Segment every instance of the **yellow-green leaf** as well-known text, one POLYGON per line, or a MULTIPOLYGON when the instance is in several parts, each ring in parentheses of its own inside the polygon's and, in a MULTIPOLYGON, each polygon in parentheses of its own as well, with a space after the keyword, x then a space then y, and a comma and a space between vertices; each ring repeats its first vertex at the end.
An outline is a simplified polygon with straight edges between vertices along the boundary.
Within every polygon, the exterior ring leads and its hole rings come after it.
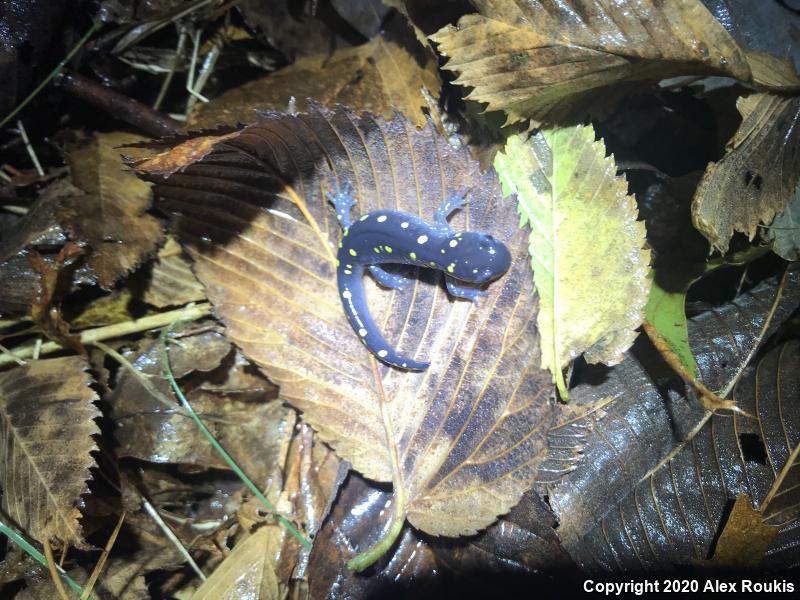
POLYGON ((617 363, 635 338, 635 329, 641 322, 650 284, 646 276, 651 254, 643 248, 646 228, 638 220, 634 198, 627 195, 625 179, 617 176, 613 157, 606 157, 603 142, 596 141, 592 127, 580 126, 539 132, 527 140, 524 135, 510 138, 504 151, 494 161, 506 194, 517 193, 522 225, 529 223, 532 229, 529 246, 535 284, 541 300, 538 324, 542 339, 542 366, 550 369, 564 399, 567 390, 560 370, 582 352, 589 362, 617 363))

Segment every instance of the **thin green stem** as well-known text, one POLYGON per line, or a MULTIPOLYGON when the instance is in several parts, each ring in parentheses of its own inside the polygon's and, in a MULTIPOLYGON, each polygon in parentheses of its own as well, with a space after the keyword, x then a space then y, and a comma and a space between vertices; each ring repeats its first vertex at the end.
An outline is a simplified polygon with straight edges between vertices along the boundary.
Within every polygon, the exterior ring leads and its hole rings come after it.
POLYGON ((163 329, 160 336, 160 351, 165 375, 181 404, 186 410, 199 428, 214 448, 236 474, 257 498, 266 506, 268 510, 276 515, 277 519, 302 545, 307 551, 311 551, 312 545, 286 518, 279 514, 273 505, 246 475, 234 460, 222 447, 198 416, 185 397, 175 379, 172 371, 166 344, 168 335, 172 326, 163 329))
POLYGON ((0 123, 0 128, 10 121, 32 101, 41 91, 64 67, 72 58, 85 44, 91 36, 102 24, 98 21, 93 22, 92 26, 69 52, 40 84, 7 116, 0 123))
MULTIPOLYGON (((10 528, 2 522, 0 522, 0 532, 23 549, 27 553, 41 564, 47 568, 48 563, 44 555, 14 530, 10 528)), ((82 596, 84 591, 82 587, 65 573, 59 565, 55 565, 61 577, 73 591, 82 596)), ((92 596, 88 596, 89 600, 92 600, 92 596)))

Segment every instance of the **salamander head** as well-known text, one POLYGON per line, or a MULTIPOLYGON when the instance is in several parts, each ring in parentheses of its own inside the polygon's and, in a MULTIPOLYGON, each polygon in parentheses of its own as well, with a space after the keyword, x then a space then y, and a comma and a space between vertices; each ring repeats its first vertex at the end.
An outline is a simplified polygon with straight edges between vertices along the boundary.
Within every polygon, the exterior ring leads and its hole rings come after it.
POLYGON ((452 258, 445 271, 457 279, 467 282, 481 284, 497 279, 507 271, 511 263, 511 256, 509 250, 504 244, 487 233, 477 232, 465 232, 456 235, 449 239, 448 244, 454 251, 448 258, 452 258))

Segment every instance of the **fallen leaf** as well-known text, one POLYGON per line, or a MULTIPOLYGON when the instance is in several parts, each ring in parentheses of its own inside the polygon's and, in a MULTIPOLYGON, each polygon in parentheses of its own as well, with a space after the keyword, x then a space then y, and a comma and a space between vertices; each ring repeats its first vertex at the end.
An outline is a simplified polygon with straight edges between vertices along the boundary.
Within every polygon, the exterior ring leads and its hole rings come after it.
POLYGON ((87 243, 91 251, 87 263, 94 272, 101 287, 108 289, 121 277, 136 267, 155 251, 162 238, 160 221, 146 212, 150 202, 150 186, 139 179, 125 167, 117 147, 139 139, 136 135, 119 132, 97 134, 87 143, 72 150, 68 156, 73 182, 84 193, 64 198, 56 214, 61 225, 73 239, 87 243))
POLYGON ((288 589, 284 582, 280 581, 275 572, 275 562, 280 555, 281 530, 274 526, 260 528, 253 534, 236 544, 233 550, 191 597, 200 600, 237 600, 243 598, 266 599, 277 599, 287 597, 288 589))
POLYGON ((760 223, 769 223, 776 214, 784 210, 795 192, 800 174, 800 128, 796 127, 800 114, 800 97, 784 96, 763 93, 740 98, 737 105, 743 121, 729 144, 725 156, 718 162, 709 165, 696 191, 692 204, 692 215, 695 226, 710 242, 714 250, 725 253, 735 229, 753 238, 760 223))
MULTIPOLYGON (((769 391, 777 381, 774 364, 782 349, 771 350, 760 363, 758 370, 744 368, 760 345, 795 311, 800 303, 800 272, 789 273, 779 287, 774 281, 767 281, 733 301, 690 320, 690 334, 703 381, 724 397, 740 376, 732 400, 753 417, 738 413, 713 414, 699 408, 692 391, 654 357, 644 337, 621 364, 604 373, 601 385, 583 385, 573 390, 574 402, 594 402, 597 397, 612 396, 615 400, 606 407, 609 415, 587 441, 584 460, 563 480, 548 490, 550 502, 559 518, 559 535, 573 559, 585 568, 624 571, 632 568, 659 571, 707 558, 729 504, 742 492, 760 503, 796 441, 800 415, 795 404, 788 403, 769 391)), ((787 349, 783 373, 793 373, 799 354, 787 349)), ((795 384, 788 383, 789 396, 795 384)))
POLYGON ((762 567, 765 553, 772 543, 779 530, 776 526, 767 525, 763 522, 761 513, 751 506, 751 500, 746 493, 741 493, 736 499, 725 523, 715 547, 713 557, 706 561, 698 561, 700 565, 718 568, 733 569, 758 569, 762 567))
POLYGON ((766 241, 772 241, 772 250, 787 261, 800 261, 800 185, 795 190, 793 198, 782 212, 775 216, 772 222, 763 235, 766 241))
POLYGON ((581 117, 648 83, 680 75, 709 74, 727 75, 746 81, 750 79, 749 67, 740 48, 699 0, 680 0, 672 2, 641 0, 633 6, 613 0, 546 2, 539 0, 473 0, 479 13, 463 16, 456 26, 448 25, 430 38, 439 44, 440 53, 450 58, 444 68, 461 73, 455 83, 474 88, 468 98, 488 103, 488 110, 504 110, 510 123, 531 118, 535 125, 560 121, 570 116, 581 117))
MULTIPOLYGON (((295 414, 278 402, 268 402, 276 396, 276 390, 259 374, 247 374, 247 363, 240 354, 232 356, 230 343, 219 332, 207 331, 180 337, 179 344, 170 345, 169 354, 173 371, 188 400, 215 437, 254 481, 267 481, 273 464, 281 464, 282 440, 295 426, 295 414)), ((118 444, 117 455, 157 463, 176 463, 208 468, 229 469, 227 463, 202 436, 195 423, 179 411, 178 404, 172 398, 171 386, 163 376, 163 366, 160 359, 160 341, 156 339, 128 358, 136 371, 149 382, 149 390, 143 387, 141 379, 123 370, 109 400, 117 427, 115 437, 118 444), (150 390, 155 390, 159 397, 154 397, 150 390)))
POLYGON ((516 194, 522 225, 530 224, 529 249, 535 284, 542 302, 537 323, 542 336, 542 366, 550 371, 563 399, 569 397, 561 370, 582 352, 589 363, 617 364, 636 337, 635 329, 641 324, 650 284, 647 274, 651 254, 645 248, 645 228, 638 215, 634 198, 628 195, 625 179, 617 176, 613 157, 605 157, 604 143, 596 140, 592 127, 577 127, 540 131, 528 140, 526 135, 512 136, 495 161, 506 194, 516 194))
POLYGON ((651 272, 653 281, 645 310, 646 321, 654 328, 676 356, 690 377, 696 379, 698 375, 697 365, 689 343, 688 322, 686 315, 686 295, 691 286, 705 275, 721 267, 740 265, 746 264, 762 256, 768 251, 766 247, 754 247, 733 255, 700 263, 682 263, 663 269, 657 269, 651 272))
POLYGON ((169 237, 165 245, 159 252, 152 268, 147 286, 143 293, 143 299, 148 303, 159 308, 184 305, 190 302, 202 301, 206 298, 204 288, 192 272, 190 260, 183 254, 179 245, 173 238, 169 237))
POLYGON ((87 548, 78 520, 81 495, 88 493, 89 468, 96 464, 90 453, 97 449, 92 436, 100 433, 94 419, 101 415, 94 403, 98 398, 90 386, 92 379, 86 371, 87 365, 83 358, 72 356, 63 358, 35 361, 0 374, 0 459, 3 475, 2 510, 16 525, 29 535, 40 541, 55 538, 79 548, 87 548))
POLYGON ((800 82, 793 62, 788 58, 779 58, 770 54, 749 50, 746 54, 746 58, 751 70, 754 83, 760 91, 787 92, 797 92, 800 88, 800 82))
POLYGON ((390 122, 341 109, 331 112, 320 108, 301 115, 272 115, 216 147, 202 162, 186 166, 156 188, 162 210, 175 214, 180 237, 196 261, 195 269, 226 328, 226 334, 280 386, 280 395, 303 412, 303 416, 338 453, 369 479, 394 483, 396 523, 407 517, 414 526, 436 535, 473 534, 510 509, 531 484, 544 449, 544 434, 554 412, 547 375, 539 369, 538 333, 534 322, 537 306, 525 251, 526 235, 517 228, 513 203, 503 200, 495 175, 479 173, 466 148, 452 148, 430 123, 420 131, 398 114, 390 122), (345 319, 335 283, 334 249, 341 233, 333 211, 323 194, 351 182, 358 198, 357 214, 383 206, 432 218, 437 207, 449 196, 468 190, 470 202, 449 221, 456 230, 487 230, 509 245, 515 260, 509 272, 488 288, 488 296, 476 304, 448 299, 441 286, 441 272, 422 270, 404 290, 385 291, 367 281, 369 303, 373 316, 401 352, 433 361, 426 372, 403 372, 381 365, 379 386, 374 379, 371 357, 345 319))
POLYGON ((429 107, 423 90, 436 99, 441 85, 437 70, 437 59, 427 47, 420 46, 410 33, 394 23, 380 35, 363 45, 326 52, 299 59, 295 63, 268 76, 242 85, 201 106, 192 118, 191 126, 209 127, 252 120, 256 110, 285 110, 293 97, 295 109, 301 111, 309 109, 307 99, 332 107, 337 105, 356 106, 390 120, 396 111, 404 114, 420 128, 426 124, 426 112, 429 107))
POLYGON ((53 247, 59 248, 68 240, 55 220, 55 212, 62 199, 79 192, 67 179, 61 179, 52 183, 44 190, 23 217, 10 223, 0 231, 0 280, 14 283, 0 287, 0 312, 7 314, 30 314, 34 295, 41 282, 41 277, 31 266, 26 251, 32 248, 42 255, 52 259, 53 247))
MULTIPOLYGON (((774 481, 766 496, 760 504, 759 509, 766 523, 773 525, 789 524, 795 520, 800 512, 800 439, 795 428, 787 427, 781 422, 780 429, 786 437, 786 444, 771 444, 766 447, 768 462, 774 481)), ((783 415, 791 413, 800 389, 800 371, 797 367, 797 358, 800 354, 800 341, 792 340, 771 352, 758 365, 755 393, 761 402, 765 402, 771 407, 777 405, 776 414, 768 414, 762 408, 761 413, 766 421, 763 435, 778 434, 776 419, 782 420, 783 415)))
POLYGON ((75 260, 84 255, 84 250, 73 242, 67 242, 53 262, 49 263, 35 251, 31 251, 28 258, 33 269, 39 276, 39 284, 36 289, 31 308, 31 319, 39 330, 50 338, 80 354, 87 354, 78 336, 70 334, 70 325, 62 316, 60 302, 64 293, 68 291, 75 260))

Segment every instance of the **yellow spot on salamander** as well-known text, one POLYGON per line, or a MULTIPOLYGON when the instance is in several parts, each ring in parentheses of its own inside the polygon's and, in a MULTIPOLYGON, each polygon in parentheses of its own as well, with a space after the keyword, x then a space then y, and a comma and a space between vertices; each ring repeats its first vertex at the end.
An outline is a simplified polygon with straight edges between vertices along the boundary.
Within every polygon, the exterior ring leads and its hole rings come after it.
POLYGON ((390 254, 393 252, 392 248, 389 246, 385 246, 385 252, 386 252, 390 254))
POLYGON ((378 247, 374 247, 373 250, 376 253, 380 253, 380 248, 378 247))
POLYGON ((382 358, 386 357, 388 355, 388 351, 386 350, 382 350, 378 351, 377 355, 382 358))
POLYGON ((345 228, 343 232, 343 237, 347 237, 347 236, 349 232, 349 228, 345 228))
POLYGON ((408 222, 402 222, 400 226, 404 229, 408 228, 409 224, 408 222))
POLYGON ((351 275, 352 273, 352 271, 345 269, 344 272, 347 275, 351 275))
POLYGON ((457 246, 458 242, 458 240, 456 239, 454 239, 449 242, 449 246, 454 248, 457 246))
POLYGON ((359 219, 359 221, 364 221, 369 218, 369 214, 364 214, 366 215, 362 215, 359 219))
POLYGON ((387 220, 387 216, 386 215, 382 215, 377 218, 378 223, 379 222, 382 223, 386 221, 387 220))
POLYGON ((354 257, 357 256, 357 253, 353 248, 349 249, 349 254, 354 257))
POLYGON ((343 246, 343 244, 341 240, 338 245, 339 248, 341 249, 343 246))
POLYGON ((416 260, 417 258, 417 257, 416 253, 410 251, 409 256, 412 260, 416 260))
POLYGON ((454 271, 455 263, 450 263, 452 264, 448 265, 447 270, 449 273, 453 273, 454 271))
POLYGON ((338 268, 340 265, 340 260, 338 259, 336 259, 336 267, 338 268))

